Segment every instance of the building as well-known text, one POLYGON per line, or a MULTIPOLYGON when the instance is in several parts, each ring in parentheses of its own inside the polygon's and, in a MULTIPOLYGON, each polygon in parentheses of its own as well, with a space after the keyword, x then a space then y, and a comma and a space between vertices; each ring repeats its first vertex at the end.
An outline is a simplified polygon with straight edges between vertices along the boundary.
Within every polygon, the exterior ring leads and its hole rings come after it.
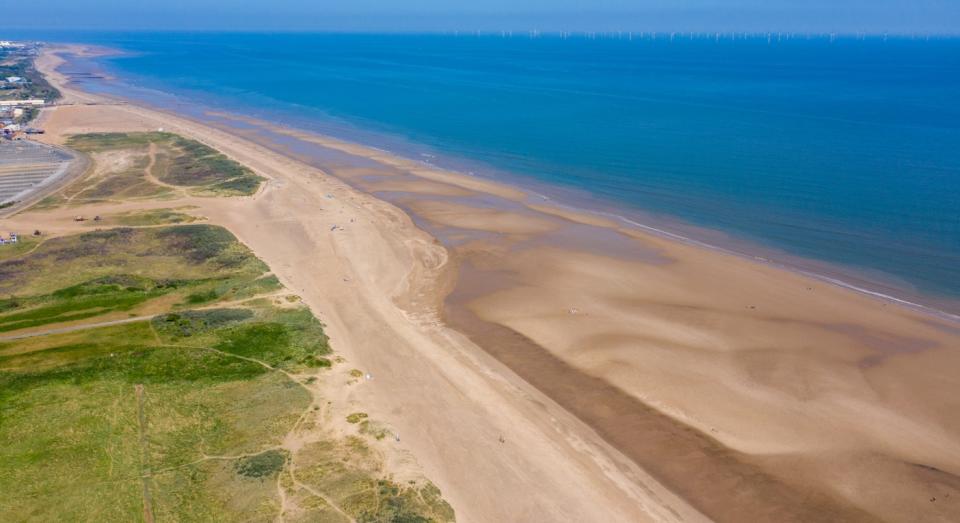
POLYGON ((4 100, 0 101, 0 107, 32 106, 41 106, 45 105, 45 101, 38 99, 31 99, 29 100, 4 100))

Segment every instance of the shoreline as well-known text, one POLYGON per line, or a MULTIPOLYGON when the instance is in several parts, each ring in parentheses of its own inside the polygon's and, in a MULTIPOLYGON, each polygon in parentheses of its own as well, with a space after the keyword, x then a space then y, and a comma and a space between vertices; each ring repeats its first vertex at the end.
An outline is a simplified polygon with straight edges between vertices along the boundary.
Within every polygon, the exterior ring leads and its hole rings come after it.
MULTIPOLYGON (((455 259, 462 265, 464 259, 469 257, 471 253, 459 253, 456 246, 463 242, 489 239, 489 234, 513 237, 522 243, 527 236, 545 233, 550 228, 541 221, 530 218, 529 227, 515 225, 529 217, 518 214, 511 215, 509 210, 491 214, 490 209, 515 209, 532 206, 511 187, 498 184, 489 189, 479 205, 471 207, 464 201, 471 197, 463 195, 477 189, 476 185, 488 184, 489 180, 457 176, 413 160, 392 157, 382 158, 383 151, 375 150, 362 156, 390 166, 390 174, 379 174, 380 181, 372 181, 374 177, 361 168, 357 168, 355 174, 350 167, 334 167, 335 162, 325 157, 322 152, 316 152, 316 166, 325 165, 329 172, 363 191, 391 202, 413 217, 417 226, 438 238, 448 237, 443 243, 454 252, 455 259), (421 181, 413 180, 387 182, 383 181, 402 177, 411 178, 410 173, 421 181), (442 205, 424 208, 415 202, 424 201, 442 205), (464 231, 464 227, 483 233, 476 236, 464 231), (499 204, 490 202, 490 198, 503 198, 499 204), (463 210, 456 209, 456 205, 464 205, 463 210), (461 237, 455 239, 449 238, 450 234, 461 237), (438 220, 446 225, 437 225, 438 220), (405 189, 403 183, 409 184, 405 189), (471 213, 477 217, 470 218, 471 213)), ((551 359, 558 356, 554 349, 544 350, 554 344, 542 339, 530 339, 514 324, 515 318, 504 321, 488 317, 475 324, 479 327, 471 330, 469 322, 449 322, 453 327, 465 333, 473 340, 523 378, 582 419, 589 420, 592 427, 600 431, 604 438, 648 470, 657 470, 656 462, 651 462, 641 454, 647 450, 640 445, 640 455, 631 450, 630 436, 625 436, 622 421, 613 419, 605 426, 589 415, 599 405, 608 405, 611 400, 616 404, 624 396, 618 389, 625 386, 624 382, 612 384, 612 396, 594 395, 594 405, 579 406, 562 396, 563 391, 570 383, 573 376, 563 371, 547 372, 551 359), (501 357, 505 354, 498 349, 492 350, 500 345, 504 337, 495 334, 496 330, 504 328, 513 333, 506 338, 520 337, 539 352, 538 364, 525 369, 515 361, 501 357), (551 389, 555 383, 564 383, 558 390, 551 389)), ((791 486, 772 487, 785 489, 784 493, 754 494, 761 499, 778 499, 773 505, 779 508, 772 509, 769 502, 761 502, 747 510, 760 517, 770 516, 769 510, 784 511, 804 520, 818 513, 844 514, 847 518, 858 519, 864 515, 857 515, 856 511, 849 512, 841 505, 834 505, 829 496, 823 497, 822 493, 812 494, 820 500, 815 504, 821 508, 803 515, 802 505, 795 505, 790 500, 794 494, 785 494, 796 486, 796 482, 788 481, 791 486)), ((710 494, 712 485, 691 481, 697 487, 690 487, 687 483, 691 482, 685 471, 679 471, 679 476, 667 469, 661 469, 655 476, 672 488, 691 496, 686 499, 711 516, 722 516, 725 496, 721 493, 710 494)), ((649 238, 635 231, 625 231, 609 224, 607 220, 598 219, 594 216, 565 212, 554 208, 548 215, 554 215, 562 221, 574 223, 586 223, 605 229, 613 229, 618 234, 648 241, 655 238, 661 246, 670 245, 669 249, 678 250, 675 241, 656 236, 649 238)), ((271 126, 257 127, 253 120, 242 119, 246 125, 253 125, 260 137, 265 129, 311 143, 320 144, 321 148, 331 147, 336 150, 359 154, 369 149, 355 144, 344 144, 334 139, 286 129, 277 129, 271 126)), ((501 275, 508 263, 506 258, 490 263, 488 271, 479 278, 475 272, 468 276, 461 274, 453 289, 455 294, 461 283, 475 278, 485 282, 487 291, 494 293, 517 284, 511 277, 501 275)), ((667 414, 666 418, 653 417, 653 427, 663 422, 667 430, 676 430, 677 423, 694 426, 709 440, 716 436, 716 432, 700 420, 686 416, 680 411, 652 402, 663 413, 667 414)), ((755 263, 738 256, 731 256, 711 250, 704 253, 702 248, 682 242, 683 250, 692 253, 684 256, 709 257, 716 263, 743 266, 746 270, 755 263), (717 256, 722 257, 723 261, 717 260, 717 256)), ((451 319, 450 313, 468 309, 475 313, 475 304, 468 300, 459 301, 448 297, 444 302, 443 317, 447 320, 451 319)), ((801 274, 791 271, 784 275, 782 270, 771 264, 758 264, 778 281, 788 276, 806 286, 811 283, 801 274)), ((648 404, 619 402, 627 407, 623 415, 634 417, 650 411, 649 398, 645 398, 648 404)), ((701 448, 709 449, 713 445, 694 438, 689 448, 675 440, 678 449, 699 453, 701 448)), ((757 476, 757 460, 744 455, 739 458, 744 460, 745 476, 757 476)), ((487 310, 502 310, 507 304, 501 301, 483 308, 487 310)), ((493 253, 499 252, 500 247, 485 247, 482 257, 487 258, 493 253)), ((587 382, 580 383, 584 392, 603 389, 587 382)), ((874 305, 879 301, 860 293, 855 293, 861 298, 874 305)), ((561 357, 555 360, 558 365, 570 365, 569 358, 561 357)), ((762 489, 761 484, 784 485, 776 481, 768 479, 755 486, 762 489)), ((842 295, 850 290, 830 285, 835 288, 832 293, 842 295)), ((670 452, 657 453, 657 458, 669 460, 670 452)), ((732 508, 742 514, 748 507, 742 504, 732 508)), ((513 314, 526 315, 522 306, 513 309, 513 314)), ((723 466, 722 470, 730 474, 738 466, 723 466)), ((310 155, 300 150, 301 160, 310 161, 310 155)), ((637 390, 626 387, 635 401, 638 394, 637 390)), ((293 145, 277 149, 292 154, 293 145)), ((915 309, 904 308, 904 312, 918 313, 915 309)), ((703 464, 709 468, 711 459, 707 457, 707 463, 703 464)), ((841 298, 838 303, 847 303, 846 298, 841 298)), ((724 519, 731 520, 733 514, 728 514, 724 519)), ((718 451, 724 456, 730 451, 718 451)), ((538 316, 538 322, 543 322, 542 316, 538 316)), ((541 298, 533 303, 541 303, 541 298)), ((801 485, 799 492, 805 491, 801 485)), ((880 305, 885 308, 886 301, 880 305)), ((583 372, 582 366, 577 372, 583 372)), ((542 258, 542 262, 550 258, 542 258)))
MULTIPOLYGON (((620 202, 606 201, 590 194, 586 189, 561 186, 553 186, 525 175, 517 175, 471 160, 442 157, 440 163, 433 163, 442 152, 430 146, 423 146, 376 131, 364 130, 349 122, 334 119, 330 125, 351 135, 343 138, 318 130, 282 124, 267 124, 264 116, 238 118, 233 109, 207 109, 206 114, 239 122, 243 121, 260 127, 318 136, 328 143, 341 143, 364 149, 366 155, 381 153, 464 178, 482 180, 521 192, 528 200, 539 199, 544 204, 572 213, 590 215, 617 222, 623 226, 647 233, 788 271, 950 321, 960 323, 960 298, 939 294, 933 291, 914 289, 913 285, 885 272, 789 253, 781 248, 705 226, 688 223, 678 218, 645 211, 620 202), (374 137, 395 142, 401 150, 354 140, 374 137), (476 167, 481 174, 459 168, 460 164, 476 167)), ((133 97, 99 93, 98 95, 128 103, 144 103, 156 110, 177 113, 177 108, 133 97)), ((179 106, 194 106, 194 102, 175 94, 157 92, 179 106)), ((124 54, 124 50, 83 45, 95 49, 93 57, 124 54)), ((138 87, 138 90, 153 92, 152 88, 138 87)), ((193 117, 200 123, 206 123, 203 118, 193 117)))
MULTIPOLYGON (((45 122, 55 129, 43 138, 55 142, 65 134, 82 132, 155 130, 159 126, 209 144, 270 180, 257 196, 226 201, 192 200, 209 221, 226 227, 269 265, 287 288, 299 293, 321 321, 338 352, 377 378, 370 385, 344 392, 348 401, 361 403, 372 418, 384 420, 403 436, 404 452, 388 461, 419 468, 439 486, 461 521, 509 520, 520 515, 557 520, 570 517, 586 520, 598 517, 612 521, 707 521, 704 517, 603 441, 595 433, 463 337, 433 321, 431 303, 412 304, 408 296, 416 282, 427 283, 450 272, 445 254, 396 208, 358 192, 323 171, 268 150, 243 138, 178 116, 130 105, 98 104, 103 98, 65 88, 69 101, 44 112, 45 122), (356 217, 350 234, 329 234, 332 219, 340 223, 343 215, 356 217), (488 495, 472 495, 479 484, 488 495), (507 434, 508 443, 498 442, 498 435, 507 434), (259 223, 274 224, 270 231, 259 223)), ((76 211, 69 209, 51 216, 56 224, 44 229, 59 235, 75 227, 68 218, 76 211)), ((64 80, 54 69, 60 61, 48 48, 43 69, 55 79, 64 80)), ((27 210, 11 222, 36 220, 27 210)), ((170 206, 169 202, 156 202, 151 207, 170 206)))
MULTIPOLYGON (((903 496, 916 494, 927 480, 906 484, 897 495, 870 492, 843 493, 811 481, 838 458, 822 463, 823 458, 848 448, 880 453, 885 458, 865 469, 853 467, 860 475, 879 471, 881 478, 900 470, 894 455, 944 471, 957 470, 952 420, 944 417, 949 405, 938 391, 913 380, 924 373, 908 372, 906 378, 896 376, 919 362, 933 377, 946 370, 955 357, 943 350, 957 339, 947 326, 923 326, 925 315, 909 309, 887 310, 878 300, 834 286, 811 288, 815 280, 774 267, 643 232, 609 226, 609 220, 561 209, 550 212, 530 206, 522 192, 496 183, 457 175, 357 145, 292 131, 292 138, 379 162, 377 169, 331 162, 322 170, 349 187, 392 203, 411 215, 420 231, 407 238, 444 237, 457 240, 447 247, 441 273, 416 268, 381 287, 407 311, 420 311, 419 320, 433 324, 438 302, 470 311, 483 321, 522 336, 559 361, 608 384, 640 403, 632 408, 653 410, 670 427, 704 437, 703 449, 718 444, 748 458, 738 490, 760 493, 768 481, 755 478, 778 477, 791 496, 815 494, 811 509, 834 507, 855 514, 864 506, 892 511, 910 509, 903 496), (449 303, 447 293, 460 283, 447 281, 467 263, 473 264, 473 277, 489 285, 462 303, 449 303), (578 247, 591 239, 641 250, 637 256, 601 256, 578 247), (804 474, 783 484, 783 472, 763 455, 794 453, 804 474), (859 433, 880 420, 900 429, 873 438, 859 433), (930 447, 920 453, 901 436, 920 433, 930 447), (889 394, 911 383, 916 387, 901 398, 889 394), (774 413, 780 411, 804 418, 794 422, 774 413), (936 409, 916 407, 935 397, 936 409), (929 341, 914 350, 914 338, 929 341), (936 419, 948 433, 936 434, 936 419)), ((658 478, 713 516, 737 509, 723 484, 707 497, 696 488, 700 469, 657 473, 658 478)), ((754 514, 804 514, 789 500, 758 496, 754 514)), ((642 431, 621 428, 612 436, 642 439, 642 431)), ((381 262, 366 259, 360 250, 354 264, 377 268, 381 262)), ((739 477, 736 466, 720 464, 719 473, 739 477)), ((253 250, 265 256, 270 238, 253 250)), ((553 376, 545 369, 536 369, 549 384, 553 376)), ((602 415, 603 401, 587 406, 602 415)), ((838 460, 852 466, 851 456, 838 460)), ((655 453, 650 459, 671 459, 655 453)))
POLYGON ((766 266, 812 279, 944 320, 960 323, 960 301, 917 292, 909 298, 877 290, 884 287, 891 288, 892 284, 882 285, 878 279, 858 278, 856 283, 845 280, 855 268, 844 268, 825 261, 793 255, 743 239, 729 237, 726 233, 675 221, 674 225, 653 225, 635 220, 621 208, 624 213, 605 211, 562 201, 517 183, 492 176, 477 175, 447 168, 426 161, 410 158, 380 147, 344 141, 336 137, 290 127, 273 125, 255 118, 238 117, 232 113, 216 112, 217 117, 239 121, 283 134, 318 136, 325 146, 337 143, 347 144, 345 150, 364 149, 373 153, 397 157, 403 162, 416 163, 429 170, 438 170, 450 175, 501 186, 506 190, 523 194, 528 206, 537 206, 531 199, 541 199, 543 208, 552 208, 560 214, 567 213, 580 216, 581 221, 590 217, 603 221, 612 221, 611 227, 616 227, 615 223, 643 234, 647 234, 766 266), (679 232, 684 229, 697 231, 706 236, 725 236, 732 245, 728 246, 713 243, 679 232), (946 304, 955 308, 941 308, 946 304), (921 298, 929 298, 926 304, 921 298))

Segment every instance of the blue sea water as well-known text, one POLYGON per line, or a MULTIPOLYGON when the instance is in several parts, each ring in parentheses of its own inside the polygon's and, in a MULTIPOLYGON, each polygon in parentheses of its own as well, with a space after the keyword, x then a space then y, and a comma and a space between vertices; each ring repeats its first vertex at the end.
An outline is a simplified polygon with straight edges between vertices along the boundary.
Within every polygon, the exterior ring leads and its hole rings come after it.
POLYGON ((42 37, 96 43, 127 50, 128 54, 105 59, 106 68, 137 84, 220 107, 300 122, 343 122, 383 137, 394 137, 444 155, 543 184, 579 189, 612 206, 663 215, 796 255, 890 276, 907 288, 938 297, 960 298, 960 39, 749 39, 589 38, 411 35, 163 33, 109 34, 43 35, 42 37))

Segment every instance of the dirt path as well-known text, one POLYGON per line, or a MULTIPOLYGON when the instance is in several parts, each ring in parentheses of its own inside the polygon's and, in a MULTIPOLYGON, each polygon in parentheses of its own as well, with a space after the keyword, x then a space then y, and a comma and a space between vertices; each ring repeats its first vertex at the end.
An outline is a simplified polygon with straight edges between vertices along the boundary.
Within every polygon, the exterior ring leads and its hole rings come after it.
POLYGON ((135 384, 135 390, 137 402, 137 407, 139 438, 141 461, 141 476, 143 503, 143 514, 145 523, 153 523, 154 519, 152 504, 152 498, 150 488, 150 483, 152 476, 149 466, 149 455, 147 446, 146 431, 146 421, 144 403, 144 386, 141 384, 135 384))
MULTIPOLYGON (((105 217, 116 214, 176 208, 197 208, 203 201, 193 197, 168 200, 143 200, 119 202, 102 202, 65 206, 43 210, 28 210, 2 220, 2 227, 7 230, 31 232, 35 230, 41 231, 44 239, 60 235, 90 232, 96 229, 93 225, 99 226, 99 222, 87 221, 75 221, 76 216, 92 216, 99 215, 105 217)), ((172 224, 161 224, 155 226, 168 226, 172 224)), ((153 227, 153 225, 136 227, 153 227)), ((102 227, 112 227, 110 224, 102 227)))
MULTIPOLYGON (((305 390, 311 396, 311 402, 302 413, 291 429, 283 438, 283 444, 279 447, 287 451, 290 457, 288 461, 286 470, 292 483, 320 499, 351 522, 355 523, 355 519, 346 512, 331 498, 324 493, 298 480, 295 473, 295 459, 297 451, 303 445, 304 440, 300 434, 301 423, 314 411, 315 406, 322 404, 325 399, 318 394, 318 390, 304 384, 303 377, 273 366, 259 359, 242 356, 207 347, 206 350, 225 356, 243 360, 258 364, 271 371, 281 373, 294 383, 305 390)), ((278 519, 282 521, 284 514, 291 506, 284 492, 280 492, 281 509, 278 519)), ((280 478, 278 478, 278 488, 281 488, 279 484, 280 478)))
POLYGON ((162 181, 154 175, 153 171, 154 171, 157 161, 157 147, 155 143, 151 142, 149 145, 148 154, 149 159, 148 164, 144 169, 144 176, 150 183, 170 189, 176 192, 181 197, 187 197, 188 195, 185 188, 180 186, 170 184, 162 181))
MULTIPOLYGON (((0 336, 0 342, 14 341, 29 338, 53 335, 125 324, 148 321, 168 313, 154 314, 93 323, 87 323, 32 332, 8 336, 0 336)), ((214 303, 206 306, 190 308, 179 312, 209 310, 237 306, 241 306, 245 303, 259 299, 281 296, 289 294, 286 290, 282 290, 273 293, 259 294, 249 298, 214 303)))
POLYGON ((150 315, 148 316, 142 316, 95 323, 85 324, 58 328, 37 332, 33 332, 9 336, 0 336, 0 342, 5 342, 50 335, 62 334, 91 329, 147 321, 151 320, 158 315, 150 315))

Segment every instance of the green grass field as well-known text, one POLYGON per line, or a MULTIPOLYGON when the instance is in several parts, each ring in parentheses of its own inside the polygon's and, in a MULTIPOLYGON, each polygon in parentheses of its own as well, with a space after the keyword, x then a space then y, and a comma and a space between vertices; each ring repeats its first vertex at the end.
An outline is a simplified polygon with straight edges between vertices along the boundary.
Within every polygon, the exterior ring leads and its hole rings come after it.
POLYGON ((310 402, 310 394, 283 374, 256 363, 202 347, 189 347, 165 343, 148 322, 88 330, 81 336, 47 337, 44 346, 33 345, 31 352, 3 355, 25 349, 18 343, 0 344, 0 492, 0 521, 54 521, 77 520, 122 521, 139 520, 143 513, 144 483, 151 494, 151 510, 157 519, 209 521, 247 518, 265 510, 264 515, 276 513, 275 489, 268 489, 256 507, 249 506, 246 492, 262 490, 262 479, 237 473, 226 479, 203 472, 211 466, 229 464, 238 456, 278 445, 310 402))
POLYGON ((222 227, 193 224, 142 229, 118 228, 47 240, 16 256, 0 258, 0 336, 120 318, 131 322, 0 342, 0 521, 274 521, 284 504, 290 521, 344 521, 391 522, 451 521, 454 514, 431 483, 397 484, 383 472, 382 458, 360 436, 338 437, 325 430, 315 406, 320 400, 303 385, 321 379, 332 365, 329 345, 321 325, 309 310, 291 301, 264 296, 284 290, 266 267, 222 227), (287 436, 308 427, 324 436, 293 453, 281 447, 287 436))
POLYGON ((212 303, 278 289, 275 278, 262 278, 268 269, 226 230, 215 226, 197 224, 143 229, 118 228, 47 240, 23 256, 0 258, 0 333, 71 321, 91 320, 104 317, 111 319, 120 314, 146 314, 169 308, 212 303))

